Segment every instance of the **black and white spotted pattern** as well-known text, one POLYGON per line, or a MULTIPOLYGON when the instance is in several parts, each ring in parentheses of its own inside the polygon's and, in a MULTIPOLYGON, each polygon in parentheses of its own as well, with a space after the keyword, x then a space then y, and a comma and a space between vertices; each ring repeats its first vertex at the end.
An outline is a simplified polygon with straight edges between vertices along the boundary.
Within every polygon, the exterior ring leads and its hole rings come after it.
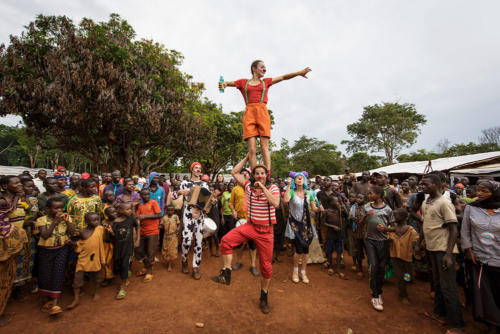
MULTIPOLYGON (((182 234, 182 261, 187 261, 189 250, 194 240, 193 255, 193 268, 200 267, 202 256, 202 244, 204 229, 204 216, 203 212, 198 219, 193 219, 193 206, 185 204, 191 200, 190 196, 184 196, 183 219, 184 224, 182 234)), ((204 188, 209 189, 208 185, 203 181, 184 180, 180 186, 180 190, 190 189, 194 186, 200 186, 204 188)), ((178 198, 177 192, 172 193, 172 199, 174 200, 178 198)))

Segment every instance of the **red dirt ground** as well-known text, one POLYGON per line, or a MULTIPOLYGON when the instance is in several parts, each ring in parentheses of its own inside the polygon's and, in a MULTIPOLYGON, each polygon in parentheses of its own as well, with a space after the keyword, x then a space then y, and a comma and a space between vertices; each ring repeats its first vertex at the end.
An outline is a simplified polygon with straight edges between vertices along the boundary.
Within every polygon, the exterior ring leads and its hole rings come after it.
MULTIPOLYGON (((100 290, 101 299, 93 303, 89 294, 85 294, 77 308, 52 318, 40 311, 43 301, 38 295, 31 295, 24 302, 11 301, 6 312, 14 312, 11 323, 0 329, 0 333, 209 333, 346 333, 350 327, 354 333, 442 333, 443 329, 433 322, 422 318, 417 313, 432 309, 428 283, 419 281, 407 287, 412 305, 404 306, 397 300, 397 287, 391 279, 384 285, 384 311, 379 313, 371 308, 368 279, 358 280, 349 269, 345 270, 349 280, 344 281, 327 275, 321 265, 308 265, 309 285, 291 283, 291 257, 281 256, 283 263, 275 263, 269 298, 271 313, 263 316, 258 307, 259 297, 259 278, 252 277, 248 270, 248 254, 246 254, 243 268, 233 273, 231 286, 213 283, 208 277, 218 273, 221 265, 221 258, 205 256, 201 267, 202 277, 199 282, 180 272, 180 258, 172 272, 168 272, 162 264, 155 265, 153 282, 145 284, 141 278, 132 277, 125 300, 118 301, 114 299, 117 287, 116 283, 100 290), (195 327, 198 322, 204 323, 204 328, 195 327)), ((474 322, 468 312, 464 312, 468 333, 478 333, 485 327, 474 322)), ((71 302, 71 290, 67 287, 59 304, 64 307, 71 302)), ((140 268, 140 263, 134 263, 134 272, 140 268)), ((350 267, 350 258, 346 255, 347 268, 350 267)))

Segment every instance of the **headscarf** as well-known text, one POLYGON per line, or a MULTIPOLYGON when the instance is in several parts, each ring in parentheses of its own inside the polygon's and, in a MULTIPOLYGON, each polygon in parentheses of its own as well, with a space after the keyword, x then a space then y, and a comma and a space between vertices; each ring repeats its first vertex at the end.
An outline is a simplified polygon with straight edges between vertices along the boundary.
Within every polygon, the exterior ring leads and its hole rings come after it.
POLYGON ((201 163, 197 162, 193 162, 190 167, 190 171, 192 172, 195 166, 198 165, 201 167, 201 163))
POLYGON ((304 182, 303 189, 306 190, 308 189, 308 173, 305 171, 299 172, 295 172, 291 171, 288 176, 292 178, 291 187, 291 189, 295 191, 296 189, 295 180, 297 176, 302 176, 304 180, 304 182))
POLYGON ((58 166, 57 169, 58 172, 61 172, 62 169, 66 169, 65 168, 64 166, 58 166))
POLYGON ((491 191, 492 195, 488 199, 481 201, 479 199, 471 203, 470 205, 485 209, 492 209, 492 210, 500 208, 500 183, 492 180, 480 181, 479 185, 487 188, 491 191))
POLYGON ((155 177, 159 175, 157 172, 151 172, 148 179, 148 187, 150 186, 152 181, 155 177))
POLYGON ((85 172, 81 174, 81 179, 83 180, 88 179, 90 178, 90 174, 85 172))

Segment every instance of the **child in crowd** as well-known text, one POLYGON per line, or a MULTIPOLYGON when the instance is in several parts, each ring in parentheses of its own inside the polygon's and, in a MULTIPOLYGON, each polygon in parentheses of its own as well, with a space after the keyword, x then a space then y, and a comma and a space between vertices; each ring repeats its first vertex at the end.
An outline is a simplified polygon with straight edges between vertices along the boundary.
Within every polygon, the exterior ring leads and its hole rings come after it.
POLYGON ((372 186, 369 191, 369 197, 372 202, 365 205, 365 215, 362 220, 362 224, 366 222, 367 228, 367 238, 366 245, 368 260, 370 264, 370 285, 372 296, 371 302, 374 309, 378 311, 383 311, 382 289, 384 280, 385 268, 388 257, 388 238, 386 232, 381 231, 376 227, 381 224, 386 227, 394 223, 394 218, 392 210, 389 206, 384 203, 384 189, 379 186, 372 186))
POLYGON ((114 194, 113 191, 108 189, 109 190, 104 191, 103 198, 104 196, 104 204, 105 204, 104 208, 112 206, 116 199, 114 194))
POLYGON ((136 249, 136 257, 143 260, 144 268, 137 273, 137 276, 144 276, 144 282, 146 283, 151 281, 153 277, 152 272, 152 268, 155 260, 155 256, 158 245, 159 229, 159 222, 162 215, 162 211, 157 201, 155 200, 150 200, 150 190, 146 189, 142 189, 140 195, 143 203, 139 205, 136 212, 136 218, 139 222, 141 227, 140 244, 138 249, 136 249))
POLYGON ((106 229, 111 235, 114 243, 113 258, 113 269, 114 275, 121 277, 121 283, 119 291, 116 297, 119 300, 124 299, 126 295, 125 289, 129 284, 129 277, 130 261, 134 247, 138 247, 140 242, 140 227, 136 220, 132 215, 132 205, 129 203, 119 203, 117 206, 117 217, 111 226, 106 229), (134 243, 134 227, 136 232, 135 234, 136 238, 134 243))
POLYGON ((349 216, 352 223, 353 234, 354 250, 353 257, 353 261, 357 271, 357 276, 362 279, 364 276, 362 263, 364 258, 364 254, 366 251, 366 245, 365 241, 366 235, 366 225, 362 219, 365 214, 364 210, 365 202, 365 196, 362 194, 358 194, 356 197, 356 202, 351 207, 349 216))
POLYGON ((471 185, 466 188, 466 197, 463 198, 464 201, 468 204, 469 204, 477 200, 477 188, 475 185, 471 185))
POLYGON ((74 228, 70 216, 63 213, 63 202, 60 198, 52 197, 47 201, 46 208, 47 215, 37 219, 36 226, 40 232, 40 239, 38 243, 38 276, 39 294, 45 296, 49 299, 42 309, 52 315, 56 315, 62 312, 62 308, 58 304, 58 299, 61 295, 65 277, 65 270, 68 258, 70 237, 74 232, 74 228))
MULTIPOLYGON (((358 271, 356 265, 355 267, 354 254, 355 251, 354 248, 353 232, 352 223, 349 215, 350 209, 356 202, 356 194, 351 190, 348 194, 348 200, 345 206, 346 212, 345 225, 344 223, 345 228, 345 232, 342 236, 344 240, 344 249, 347 249, 349 255, 353 259, 351 270, 354 272, 358 271)), ((350 178, 346 176, 347 180, 350 178)))
POLYGON ((399 297, 402 303, 409 306, 408 294, 406 288, 405 275, 411 275, 413 272, 412 258, 413 260, 413 251, 417 243, 419 236, 413 227, 407 225, 408 211, 403 208, 396 208, 393 212, 396 225, 393 227, 387 227, 381 224, 377 226, 378 231, 385 232, 389 232, 388 236, 391 241, 390 250, 390 255, 396 278, 398 283, 399 297))
POLYGON ((164 238, 163 243, 162 254, 166 262, 167 267, 167 271, 171 272, 172 268, 172 262, 177 258, 178 254, 178 238, 177 234, 179 229, 180 223, 179 217, 174 213, 176 208, 172 204, 167 206, 166 215, 162 218, 161 223, 164 229, 164 238))
POLYGON ((324 223, 327 228, 326 234, 325 251, 329 267, 328 274, 331 275, 335 274, 342 279, 347 279, 344 274, 340 270, 341 266, 342 244, 341 232, 343 209, 338 198, 335 196, 331 196, 330 201, 330 207, 325 212, 325 219, 324 223), (332 257, 333 251, 337 253, 336 263, 334 271, 332 257))
POLYGON ((76 244, 75 252, 78 253, 78 260, 76 266, 73 284, 74 294, 74 299, 67 309, 73 309, 79 304, 80 290, 84 284, 84 280, 86 273, 94 282, 92 294, 94 302, 99 299, 98 288, 103 279, 102 272, 102 264, 105 263, 103 238, 104 236, 104 227, 100 225, 100 217, 97 213, 91 212, 87 212, 84 217, 85 223, 87 227, 81 230, 79 235, 80 239, 76 244))
MULTIPOLYGON (((103 264, 104 276, 104 280, 101 286, 107 286, 111 281, 114 277, 113 272, 113 250, 114 248, 113 241, 110 237, 108 232, 105 235, 104 243, 105 261, 103 264)), ((104 209, 104 215, 105 219, 103 223, 104 228, 107 230, 111 229, 115 219, 117 218, 117 213, 116 208, 112 206, 109 206, 104 209)))

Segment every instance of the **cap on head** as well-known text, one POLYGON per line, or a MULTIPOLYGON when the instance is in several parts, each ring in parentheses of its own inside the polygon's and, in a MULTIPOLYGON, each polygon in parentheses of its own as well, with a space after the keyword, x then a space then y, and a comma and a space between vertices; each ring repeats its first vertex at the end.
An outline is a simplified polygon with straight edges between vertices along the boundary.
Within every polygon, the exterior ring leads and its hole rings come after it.
POLYGON ((377 176, 380 175, 386 178, 388 178, 388 176, 387 172, 383 171, 379 172, 375 172, 371 175, 377 176))
POLYGON ((190 168, 191 173, 196 165, 197 165, 201 167, 201 163, 197 162, 193 162, 190 167, 190 168))

